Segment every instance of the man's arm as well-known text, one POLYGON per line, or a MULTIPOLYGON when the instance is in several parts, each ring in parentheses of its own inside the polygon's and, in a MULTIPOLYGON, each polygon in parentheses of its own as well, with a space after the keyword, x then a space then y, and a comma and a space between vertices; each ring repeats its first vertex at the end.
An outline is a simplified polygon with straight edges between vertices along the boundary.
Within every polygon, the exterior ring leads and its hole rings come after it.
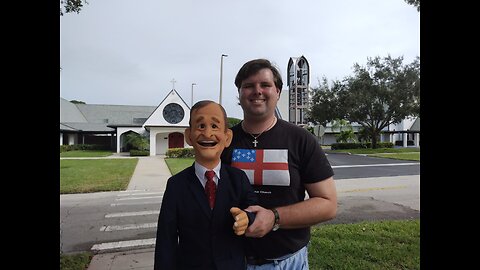
MULTIPOLYGON (((310 199, 294 204, 276 208, 280 217, 280 228, 286 229, 290 229, 307 227, 332 219, 336 216, 337 206, 337 198, 336 189, 333 176, 325 180, 310 184, 304 184, 310 199)), ((256 213, 255 222, 247 228, 245 235, 249 237, 261 237, 270 232, 274 224, 274 215, 272 211, 259 206, 249 206, 246 210, 256 213)))

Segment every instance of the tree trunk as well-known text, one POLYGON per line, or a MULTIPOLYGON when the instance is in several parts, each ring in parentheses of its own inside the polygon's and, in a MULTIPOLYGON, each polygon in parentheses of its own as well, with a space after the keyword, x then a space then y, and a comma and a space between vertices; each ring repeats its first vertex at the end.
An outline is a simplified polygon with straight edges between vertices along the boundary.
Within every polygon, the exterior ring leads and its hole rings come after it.
POLYGON ((372 149, 378 148, 377 147, 377 134, 375 133, 373 133, 372 140, 372 149))

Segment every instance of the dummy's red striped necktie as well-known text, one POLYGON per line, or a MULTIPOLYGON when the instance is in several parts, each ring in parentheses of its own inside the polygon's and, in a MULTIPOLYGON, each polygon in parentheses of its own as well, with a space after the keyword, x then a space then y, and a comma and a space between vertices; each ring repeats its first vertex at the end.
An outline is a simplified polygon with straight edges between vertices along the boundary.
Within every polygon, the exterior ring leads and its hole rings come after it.
POLYGON ((213 179, 215 172, 213 171, 206 171, 205 174, 207 181, 205 186, 205 190, 209 203, 211 209, 215 208, 214 207, 216 191, 216 185, 214 180, 213 179))

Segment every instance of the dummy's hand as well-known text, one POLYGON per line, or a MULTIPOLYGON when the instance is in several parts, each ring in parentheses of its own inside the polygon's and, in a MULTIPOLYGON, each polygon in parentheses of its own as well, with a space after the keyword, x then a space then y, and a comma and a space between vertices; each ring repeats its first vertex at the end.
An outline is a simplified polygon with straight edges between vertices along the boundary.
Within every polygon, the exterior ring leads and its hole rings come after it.
POLYGON ((242 210, 236 207, 231 207, 230 211, 235 221, 233 227, 234 233, 237 235, 243 235, 248 226, 248 217, 245 211, 242 210))

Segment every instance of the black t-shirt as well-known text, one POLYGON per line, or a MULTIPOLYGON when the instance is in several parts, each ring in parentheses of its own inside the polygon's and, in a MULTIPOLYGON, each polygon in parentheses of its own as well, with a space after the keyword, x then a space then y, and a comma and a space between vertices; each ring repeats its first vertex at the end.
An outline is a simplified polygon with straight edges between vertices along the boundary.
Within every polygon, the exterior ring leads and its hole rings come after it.
MULTIPOLYGON (((240 168, 246 172, 262 207, 267 208, 279 207, 296 203, 305 200, 305 190, 304 183, 314 183, 331 177, 334 173, 323 151, 314 136, 306 130, 290 123, 279 119, 274 127, 257 137, 258 144, 256 148, 253 147, 253 136, 243 131, 240 124, 232 127, 233 135, 232 144, 222 152, 222 162, 240 168)), ((247 255, 263 258, 276 258, 296 251, 306 245, 310 239, 310 228, 292 229, 281 229, 270 232, 262 238, 246 238, 248 243, 247 250, 247 255)))

